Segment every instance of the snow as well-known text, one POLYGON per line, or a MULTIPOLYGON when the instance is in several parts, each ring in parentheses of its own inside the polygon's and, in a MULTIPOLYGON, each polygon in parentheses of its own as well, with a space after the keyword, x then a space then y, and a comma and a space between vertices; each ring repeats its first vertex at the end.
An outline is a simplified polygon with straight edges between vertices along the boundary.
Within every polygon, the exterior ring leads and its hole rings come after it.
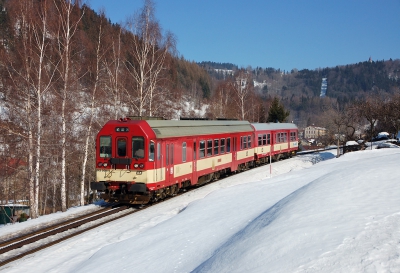
MULTIPOLYGON (((338 158, 329 151, 313 155, 302 155, 268 165, 231 176, 161 203, 63 242, 0 268, 0 272, 182 272, 400 272, 400 173, 397 168, 400 157, 400 149, 373 149, 348 153, 338 158)), ((31 229, 36 225, 61 219, 63 212, 0 228, 0 234, 6 234, 23 226, 31 229)), ((85 210, 96 209, 95 205, 68 210, 69 215, 85 210)))
POLYGON ((345 145, 348 146, 359 145, 356 141, 347 141, 345 145))

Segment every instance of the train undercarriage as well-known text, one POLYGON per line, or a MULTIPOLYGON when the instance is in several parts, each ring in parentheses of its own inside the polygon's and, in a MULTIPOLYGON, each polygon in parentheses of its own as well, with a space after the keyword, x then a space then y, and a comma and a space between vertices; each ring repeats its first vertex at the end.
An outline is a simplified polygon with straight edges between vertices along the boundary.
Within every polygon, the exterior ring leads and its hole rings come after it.
MULTIPOLYGON (((148 191, 145 184, 138 183, 136 184, 116 182, 93 182, 92 189, 96 189, 101 193, 100 198, 105 200, 106 202, 140 205, 157 202, 170 197, 177 195, 180 191, 184 191, 193 185, 190 180, 189 180, 153 191, 148 191)), ((199 177, 195 186, 200 186, 219 179, 232 173, 231 169, 228 168, 204 175, 199 177)), ((263 157, 255 161, 251 161, 239 164, 235 172, 242 172, 254 167, 269 163, 271 159, 268 157, 263 157)), ((289 153, 285 154, 281 154, 271 157, 272 161, 278 161, 282 159, 292 157, 293 153, 289 153)))

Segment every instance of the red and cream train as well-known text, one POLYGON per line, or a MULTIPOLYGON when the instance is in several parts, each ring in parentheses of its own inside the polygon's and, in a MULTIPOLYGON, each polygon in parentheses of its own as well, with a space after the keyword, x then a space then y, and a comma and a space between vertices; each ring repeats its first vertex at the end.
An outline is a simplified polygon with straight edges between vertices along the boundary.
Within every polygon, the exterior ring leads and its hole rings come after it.
POLYGON ((183 120, 136 120, 128 118, 108 121, 99 132, 96 141, 96 181, 91 183, 91 189, 100 192, 102 198, 109 202, 114 202, 136 204, 143 204, 174 195, 180 190, 190 186, 203 184, 229 173, 246 169, 269 161, 269 158, 289 157, 298 150, 298 130, 295 124, 289 123, 250 123, 246 121, 233 121, 219 120, 215 121, 183 120))

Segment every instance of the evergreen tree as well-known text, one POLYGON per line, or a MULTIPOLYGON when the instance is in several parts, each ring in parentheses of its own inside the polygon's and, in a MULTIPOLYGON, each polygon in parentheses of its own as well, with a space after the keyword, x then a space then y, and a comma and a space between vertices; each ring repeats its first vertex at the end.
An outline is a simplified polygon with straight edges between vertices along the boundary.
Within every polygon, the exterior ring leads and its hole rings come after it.
POLYGON ((283 105, 282 105, 277 97, 275 97, 270 107, 268 114, 267 122, 276 122, 274 123, 281 122, 285 122, 290 113, 290 111, 286 111, 283 105))

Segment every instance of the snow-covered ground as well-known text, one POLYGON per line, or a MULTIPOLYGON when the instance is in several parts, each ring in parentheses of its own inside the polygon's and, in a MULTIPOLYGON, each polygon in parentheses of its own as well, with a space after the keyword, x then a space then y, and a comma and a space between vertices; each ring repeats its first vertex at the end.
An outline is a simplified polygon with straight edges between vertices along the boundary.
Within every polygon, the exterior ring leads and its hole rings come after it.
MULTIPOLYGON (((272 176, 268 165, 235 175, 187 193, 86 233, 0 268, 0 272, 198 272, 400 272, 400 149, 374 149, 349 153, 337 158, 330 152, 322 152, 316 155, 302 155, 272 164, 272 176)), ((63 218, 63 212, 22 223, 1 227, 0 236, 25 228, 32 229, 37 225, 63 218)), ((84 210, 97 209, 93 204, 82 208, 69 209, 68 214, 80 213, 84 210)))

